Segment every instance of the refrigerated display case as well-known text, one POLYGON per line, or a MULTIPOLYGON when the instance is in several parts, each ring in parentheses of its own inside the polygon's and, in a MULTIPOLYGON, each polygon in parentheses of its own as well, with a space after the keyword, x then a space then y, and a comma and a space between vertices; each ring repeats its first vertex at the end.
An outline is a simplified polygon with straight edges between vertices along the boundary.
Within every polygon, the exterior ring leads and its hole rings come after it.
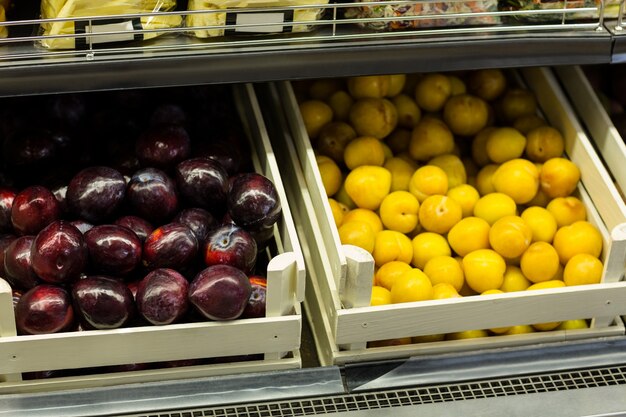
MULTIPOLYGON (((607 326, 577 334, 573 332, 518 343, 458 344, 459 348, 425 350, 384 348, 370 354, 361 346, 373 336, 395 336, 381 325, 366 330, 373 334, 341 336, 344 329, 323 314, 325 299, 305 302, 304 317, 311 322, 311 330, 300 319, 298 302, 303 300, 303 268, 282 291, 294 302, 295 314, 287 315, 289 343, 276 349, 293 351, 284 364, 273 369, 284 357, 266 367, 222 366, 217 372, 201 369, 116 379, 104 384, 96 375, 91 382, 76 381, 53 388, 41 382, 21 392, 8 390, 0 398, 0 414, 11 415, 245 416, 304 415, 358 413, 373 415, 390 408, 401 416, 422 412, 438 415, 455 415, 461 412, 484 415, 606 415, 626 410, 623 387, 626 383, 624 323, 614 316, 624 313, 621 305, 625 237, 618 231, 612 236, 605 232, 605 241, 613 240, 611 282, 594 289, 594 306, 587 306, 591 317, 608 317, 607 326), (292 339, 292 329, 304 325, 303 340, 292 339), (319 337, 323 333, 344 337, 330 342, 319 337), (311 340, 318 341, 319 357, 311 340)), ((248 13, 272 12, 281 16, 308 6, 326 11, 317 21, 303 21, 315 30, 300 33, 200 39, 183 35, 181 28, 158 28, 167 35, 144 43, 99 45, 98 38, 125 34, 115 28, 78 34, 86 46, 83 50, 42 50, 33 43, 42 39, 35 29, 41 22, 34 16, 5 23, 10 33, 20 33, 19 37, 0 39, 0 96, 17 96, 222 83, 256 83, 327 77, 378 74, 447 71, 497 67, 510 68, 619 63, 620 21, 606 23, 602 8, 556 9, 562 19, 543 23, 514 22, 480 27, 442 27, 390 32, 363 29, 341 16, 353 3, 310 4, 306 6, 269 6, 248 9, 248 13), (570 20, 567 15, 582 11, 596 14, 589 20, 570 20)), ((301 177, 297 172, 285 181, 286 194, 301 194, 307 198, 288 198, 305 259, 315 257, 328 248, 329 236, 313 214, 320 210, 305 169, 301 177)), ((286 131, 266 85, 249 85, 237 89, 259 94, 260 105, 243 110, 264 118, 278 158, 276 166, 285 175, 287 165, 297 166, 296 151, 273 136, 285 134, 284 140, 299 140, 286 131)), ((605 207, 600 203, 607 194, 604 174, 594 177, 592 171, 604 172, 594 159, 590 182, 585 186, 609 231, 624 221, 619 202, 605 207)), ((338 265, 332 257, 326 269, 349 282, 358 280, 359 268, 370 268, 357 250, 338 265)), ((283 28, 298 24, 281 18, 277 22, 264 20, 232 24, 234 29, 283 28)), ((548 99, 545 110, 572 129, 572 109, 559 97, 560 110, 548 108, 555 104, 548 99)), ((582 128, 575 124, 568 152, 574 154, 584 141, 582 128)), ((12 363, 21 356, 6 348, 2 357, 8 373, 21 371, 12 363)), ((565 308, 554 315, 570 316, 583 294, 566 298, 565 308)), ((501 18, 533 15, 534 11, 485 11, 501 18)), ((347 286, 350 297, 362 304, 367 291, 347 286)), ((307 280, 324 280, 326 272, 306 267, 307 280)), ((110 17, 94 16, 81 19, 87 29, 110 17)), ((376 17, 371 22, 394 22, 399 16, 376 17)), ((483 314, 489 325, 503 324, 487 312, 483 314)), ((296 242, 283 228, 280 240, 296 242)), ((180 11, 167 13, 201 15, 202 11, 180 11)), ((546 69, 532 68, 531 73, 551 73, 546 69)), ((260 148, 272 161, 275 152, 260 148)), ((597 140, 592 128, 587 126, 592 141, 597 140)), ((3 334, 11 323, 0 323, 3 334)), ((433 16, 444 20, 460 16, 433 16)), ((254 142, 265 141, 257 133, 254 142)), ((592 159, 585 148, 582 157, 592 159)), ((306 291, 316 290, 308 282, 306 291)), ((536 319, 554 318, 539 314, 536 319)), ((236 16, 241 10, 227 10, 236 16)))

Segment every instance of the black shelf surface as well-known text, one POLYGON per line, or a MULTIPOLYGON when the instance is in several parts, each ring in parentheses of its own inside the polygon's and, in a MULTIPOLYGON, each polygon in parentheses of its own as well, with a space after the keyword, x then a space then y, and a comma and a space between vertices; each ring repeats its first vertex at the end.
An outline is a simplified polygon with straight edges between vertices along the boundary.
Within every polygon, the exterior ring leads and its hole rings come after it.
POLYGON ((610 63, 613 38, 607 29, 591 29, 562 31, 494 32, 480 32, 456 33, 452 31, 434 35, 402 33, 367 33, 347 28, 332 35, 327 27, 314 32, 289 36, 200 40, 183 36, 165 37, 145 44, 90 51, 69 51, 58 53, 43 50, 30 43, 0 46, 0 96, 27 95, 55 93, 222 83, 255 82, 372 74, 444 71, 496 67, 512 67, 610 63))

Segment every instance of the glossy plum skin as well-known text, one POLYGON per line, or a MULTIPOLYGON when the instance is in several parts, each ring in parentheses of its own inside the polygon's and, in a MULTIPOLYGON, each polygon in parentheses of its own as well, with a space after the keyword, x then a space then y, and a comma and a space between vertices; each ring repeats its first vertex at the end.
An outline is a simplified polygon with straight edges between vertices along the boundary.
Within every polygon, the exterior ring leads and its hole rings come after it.
POLYGON ((40 281, 32 266, 31 249, 36 236, 22 236, 12 241, 6 248, 4 254, 4 268, 7 280, 14 289, 19 289, 28 290, 38 285, 40 281))
POLYGON ((272 227, 281 215, 281 207, 279 197, 276 189, 271 180, 257 173, 247 173, 238 175, 232 179, 230 189, 228 195, 228 212, 235 223, 247 230, 256 232, 266 230, 272 227))
POLYGON ((228 143, 221 141, 214 142, 211 142, 204 146, 199 152, 197 156, 207 158, 215 161, 224 167, 224 168, 230 177, 240 172, 242 159, 240 152, 237 147, 232 145, 232 143, 228 143))
POLYGON ((203 208, 216 215, 220 215, 224 212, 226 205, 226 198, 228 191, 228 174, 224 168, 218 162, 205 158, 193 158, 184 161, 177 165, 175 171, 175 177, 177 185, 181 195, 190 205, 203 208))
POLYGON ((207 266, 221 264, 225 264, 233 266, 248 274, 252 271, 256 262, 257 252, 257 247, 256 242, 252 236, 241 227, 231 224, 226 224, 212 230, 207 237, 204 249, 204 261, 207 266))
POLYGON ((22 295, 18 302, 15 310, 16 318, 16 324, 19 334, 29 334, 33 335, 54 333, 68 330, 73 326, 74 318, 74 314, 69 293, 64 289, 56 285, 42 284, 31 289, 22 295))
POLYGON ((12 207, 14 199, 17 194, 14 190, 8 188, 0 187, 0 231, 12 231, 11 212, 12 207))
POLYGON ((128 215, 115 220, 114 224, 125 227, 133 231, 138 238, 143 243, 147 237, 154 230, 154 226, 146 220, 136 216, 128 215))
POLYGON ((168 221, 174 216, 178 209, 178 195, 174 181, 164 172, 155 168, 146 168, 135 172, 128 183, 127 196, 128 201, 131 207, 138 216, 154 224, 163 224, 163 222, 168 221))
POLYGON ((189 300, 202 315, 211 320, 233 320, 238 318, 244 310, 250 297, 252 289, 247 276, 240 270, 234 267, 227 265, 215 265, 207 268, 198 273, 189 286, 189 300))
POLYGON ((179 223, 169 223, 154 230, 144 242, 143 251, 143 265, 149 269, 164 268, 169 268, 180 270, 188 266, 194 259, 198 252, 199 245, 195 236, 189 227, 179 223))
POLYGON ((154 325, 166 325, 176 322, 184 316, 188 309, 189 304, 187 295, 189 283, 182 275, 173 269, 164 268, 160 268, 152 271, 139 282, 136 295, 136 302, 139 313, 149 322, 154 325))
POLYGON ((163 125, 159 124, 152 127, 142 133, 136 142, 135 152, 142 166, 147 167, 154 167, 162 169, 167 169, 188 158, 191 152, 191 141, 187 132, 182 126, 176 125, 163 125))
POLYGON ((92 228, 84 234, 84 239, 88 249, 89 253, 90 266, 96 271, 100 273, 111 274, 119 276, 126 275, 135 269, 141 263, 142 243, 133 231, 125 227, 116 225, 99 225, 92 228))
POLYGON ((60 220, 50 224, 39 233, 33 243, 31 250, 31 260, 34 270, 41 279, 50 283, 69 283, 77 279, 86 267, 88 259, 88 249, 81 232, 69 222, 64 220, 60 220))
POLYGON ((2 234, 0 237, 0 277, 5 278, 7 277, 7 273, 4 266, 5 250, 17 237, 13 235, 9 234, 2 234))
POLYGON ((11 210, 11 221, 14 229, 18 234, 25 235, 32 235, 36 234, 50 223, 58 219, 60 213, 59 204, 56 198, 52 192, 46 188, 41 186, 31 186, 22 190, 15 196, 11 210))
POLYGON ((174 219, 173 222, 181 223, 189 227, 196 237, 201 246, 206 240, 207 236, 212 229, 216 227, 218 223, 211 213, 201 208, 188 208, 190 209, 185 209, 179 212, 174 219))
POLYGON ((134 313, 134 305, 132 293, 125 283, 113 278, 101 276, 89 276, 75 282, 72 287, 72 296, 74 309, 84 329, 95 329, 102 330, 123 327, 132 317, 134 313))
POLYGON ((66 195, 66 199, 69 211, 80 218, 94 224, 98 224, 108 220, 119 210, 124 200, 126 189, 126 182, 122 174, 113 168, 100 166, 96 166, 83 169, 74 176, 69 183, 66 195))
POLYGON ((251 295, 245 308, 240 318, 258 318, 266 316, 266 303, 267 281, 265 277, 257 276, 250 276, 249 279, 252 289, 251 295))

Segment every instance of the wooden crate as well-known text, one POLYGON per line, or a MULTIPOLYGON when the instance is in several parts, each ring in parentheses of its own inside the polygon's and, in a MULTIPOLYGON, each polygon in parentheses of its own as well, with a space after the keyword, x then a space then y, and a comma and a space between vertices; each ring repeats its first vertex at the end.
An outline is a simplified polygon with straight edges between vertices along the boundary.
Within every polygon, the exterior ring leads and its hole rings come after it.
POLYGON ((626 195, 626 149, 626 142, 619 133, 583 71, 579 66, 555 67, 556 73, 577 112, 577 114, 586 127, 590 137, 608 168, 609 172, 613 175, 615 182, 622 192, 622 198, 626 195))
POLYGON ((16 332, 10 286, 0 278, 0 393, 47 391, 59 389, 82 388, 240 373, 301 368, 301 359, 299 354, 302 320, 300 304, 304 296, 304 262, 277 163, 266 132, 252 86, 247 85, 234 88, 238 109, 252 149, 255 169, 272 180, 278 190, 282 206, 282 216, 276 224, 274 235, 276 247, 267 267, 267 314, 266 318, 244 319, 227 322, 211 322, 114 329, 116 330, 70 332, 47 335, 17 336, 16 332), (21 372, 84 368, 111 365, 202 358, 234 357, 240 355, 259 355, 263 359, 217 364, 161 369, 32 380, 22 380, 21 372))
POLYGON ((373 260, 370 254, 356 247, 340 244, 310 142, 304 128, 291 85, 287 82, 275 84, 270 92, 272 102, 283 108, 286 135, 272 135, 279 143, 274 148, 285 152, 278 157, 286 162, 281 167, 301 240, 306 241, 303 250, 307 266, 307 283, 305 306, 316 341, 322 364, 338 364, 404 357, 416 355, 466 351, 490 347, 508 347, 624 334, 624 326, 619 316, 626 312, 626 284, 623 280, 626 251, 626 209, 607 173, 575 118, 573 112, 550 70, 542 68, 522 70, 521 78, 537 94, 540 107, 548 121, 565 135, 567 155, 581 168, 582 176, 577 195, 586 203, 590 221, 598 227, 604 238, 604 272, 601 284, 566 288, 369 307, 373 268, 373 260), (368 341, 564 320, 581 318, 592 319, 590 329, 563 330, 516 335, 371 348, 366 347, 368 341))

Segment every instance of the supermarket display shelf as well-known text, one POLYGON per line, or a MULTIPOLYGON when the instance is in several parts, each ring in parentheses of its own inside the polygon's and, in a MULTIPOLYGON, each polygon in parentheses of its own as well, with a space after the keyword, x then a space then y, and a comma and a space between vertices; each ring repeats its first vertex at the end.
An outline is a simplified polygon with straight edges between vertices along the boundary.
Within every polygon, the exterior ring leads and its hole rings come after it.
POLYGON ((547 347, 541 345, 513 348, 487 350, 471 354, 436 355, 393 362, 371 363, 340 367, 336 366, 214 378, 148 383, 88 390, 70 390, 52 393, 6 395, 0 399, 0 416, 22 417, 75 416, 179 417, 184 416, 228 416, 347 415, 379 415, 381 408, 393 408, 394 416, 415 415, 418 411, 437 416, 458 415, 460 410, 471 411, 470 415, 524 415, 606 415, 626 408, 626 397, 622 396, 626 379, 626 337, 620 336, 584 342, 564 343, 547 347))
POLYGON ((257 82, 278 80, 400 72, 421 72, 499 67, 512 67, 607 63, 611 61, 612 35, 602 27, 593 28, 583 25, 581 30, 557 30, 462 32, 446 29, 431 31, 433 36, 404 32, 366 32, 346 26, 333 35, 330 28, 297 35, 209 40, 203 41, 184 36, 166 37, 145 43, 138 47, 123 47, 82 51, 49 52, 25 43, 0 45, 0 96, 33 95, 52 93, 190 85, 209 83, 257 82))
POLYGON ((613 40, 613 48, 611 56, 611 63, 615 63, 617 64, 626 62, 626 26, 622 23, 620 26, 619 21, 611 21, 606 23, 605 27, 610 33, 613 40))

